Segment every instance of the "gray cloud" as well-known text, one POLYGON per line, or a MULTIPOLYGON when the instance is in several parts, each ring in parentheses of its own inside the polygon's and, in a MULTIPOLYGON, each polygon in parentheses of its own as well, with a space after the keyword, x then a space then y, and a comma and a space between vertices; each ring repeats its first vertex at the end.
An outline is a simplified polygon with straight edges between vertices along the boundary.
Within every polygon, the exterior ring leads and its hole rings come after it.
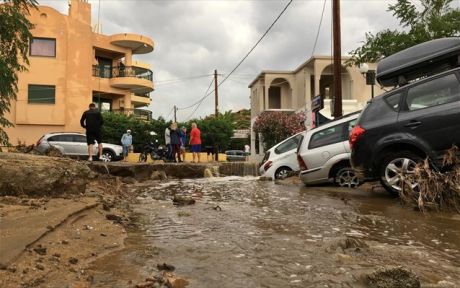
MULTIPOLYGON (((212 78, 211 76, 172 83, 164 80, 212 74, 215 69, 224 74, 230 72, 266 30, 288 1, 232 1, 228 0, 188 1, 119 1, 101 0, 101 18, 104 35, 126 32, 143 34, 153 38, 156 46, 154 52, 147 55, 136 55, 136 59, 151 63, 157 83, 155 91, 151 93, 152 103, 150 107, 156 117, 162 115, 171 117, 169 113, 174 105, 181 107, 190 105, 203 96, 212 78)), ((292 4, 267 36, 229 80, 219 88, 220 110, 249 108, 249 90, 247 86, 261 70, 292 70, 310 57, 315 39, 322 8, 323 0, 296 0, 292 4)), ((386 11, 389 4, 396 1, 376 0, 342 0, 342 49, 344 53, 356 48, 364 38, 364 33, 369 31, 376 32, 384 28, 398 28, 398 22, 386 11)), ((320 55, 329 55, 331 50, 331 1, 327 0, 323 23, 315 54, 320 55)), ((213 103, 214 97, 210 96, 203 103, 194 116, 204 116, 214 112, 213 103)), ((40 3, 56 8, 63 13, 67 13, 67 1, 40 1, 40 3)), ((93 22, 97 21, 98 1, 89 1, 92 5, 93 22)), ((178 120, 185 120, 192 113, 193 109, 178 112, 178 120)))

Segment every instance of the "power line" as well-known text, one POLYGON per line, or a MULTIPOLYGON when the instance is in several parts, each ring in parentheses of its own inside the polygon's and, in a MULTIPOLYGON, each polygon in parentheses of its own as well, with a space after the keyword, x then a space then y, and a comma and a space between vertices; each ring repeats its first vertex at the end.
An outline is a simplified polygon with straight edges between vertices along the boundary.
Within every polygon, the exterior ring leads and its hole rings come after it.
POLYGON ((311 55, 312 57, 315 52, 316 47, 320 32, 323 19, 326 4, 326 0, 324 0, 323 5, 320 21, 318 27, 318 29, 316 37, 312 51, 311 55))
MULTIPOLYGON (((204 95, 197 103, 198 104, 197 106, 191 114, 187 117, 187 122, 192 117, 199 107, 208 96, 212 94, 213 91, 212 90, 209 94, 208 92, 211 86, 214 82, 214 79, 213 79, 208 87, 208 88, 205 93, 205 97, 204 95)), ((192 107, 197 104, 193 104, 195 105, 189 106, 192 107)))
POLYGON ((291 4, 293 1, 294 0, 290 0, 284 8, 276 18, 266 31, 256 43, 250 50, 236 66, 231 71, 218 85, 219 86, 221 86, 228 78, 233 72, 237 70, 237 69, 246 59, 258 45, 268 33, 271 29, 276 23, 284 13, 291 4))
POLYGON ((196 102, 186 107, 176 108, 179 110, 185 110, 190 108, 196 105, 204 100, 204 98, 205 98, 211 94, 207 94, 210 88, 214 81, 214 79, 212 79, 203 97, 201 98, 196 102))

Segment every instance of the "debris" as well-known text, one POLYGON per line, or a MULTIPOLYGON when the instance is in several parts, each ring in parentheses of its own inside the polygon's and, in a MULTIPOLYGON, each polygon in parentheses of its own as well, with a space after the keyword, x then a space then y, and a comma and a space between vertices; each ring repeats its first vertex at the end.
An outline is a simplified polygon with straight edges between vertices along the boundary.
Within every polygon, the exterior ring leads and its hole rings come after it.
POLYGON ((69 259, 69 263, 71 264, 75 264, 73 265, 77 264, 79 260, 78 259, 74 257, 70 257, 69 259))
POLYGON ((162 264, 157 264, 157 266, 158 270, 163 271, 174 271, 175 269, 175 267, 174 266, 169 264, 164 263, 162 264))
POLYGON ((368 287, 377 288, 421 288, 420 280, 416 274, 399 266, 398 267, 388 268, 381 268, 377 270, 371 274, 367 275, 365 280, 368 287))
POLYGON ((113 214, 107 214, 106 217, 107 220, 110 220, 120 224, 123 222, 123 218, 120 216, 113 214))
POLYGON ((191 197, 187 196, 175 195, 173 199, 173 205, 180 206, 188 205, 192 205, 196 203, 195 199, 194 199, 191 197))
POLYGON ((107 234, 103 233, 101 233, 100 236, 105 237, 107 237, 107 234))
POLYGON ((222 208, 218 205, 216 206, 214 206, 213 209, 217 211, 222 211, 222 208))
POLYGON ((42 264, 36 264, 36 266, 35 267, 39 270, 43 270, 41 271, 45 270, 45 268, 42 264))
POLYGON ((47 248, 43 247, 40 245, 37 247, 32 249, 38 254, 41 255, 46 255, 47 253, 47 248))

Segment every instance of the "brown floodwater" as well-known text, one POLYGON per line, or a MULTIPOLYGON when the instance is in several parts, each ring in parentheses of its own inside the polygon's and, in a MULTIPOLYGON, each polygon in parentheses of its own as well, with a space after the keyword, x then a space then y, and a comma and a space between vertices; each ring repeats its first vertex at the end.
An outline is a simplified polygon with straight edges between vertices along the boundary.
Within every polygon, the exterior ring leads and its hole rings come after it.
POLYGON ((126 248, 96 261, 88 271, 94 276, 93 287, 132 287, 147 277, 158 274, 157 263, 167 263, 176 266, 175 274, 190 281, 189 287, 362 287, 362 276, 380 267, 400 265, 411 270, 419 276, 423 287, 438 287, 442 284, 460 288, 460 215, 438 213, 424 214, 401 205, 398 199, 390 197, 386 194, 330 187, 308 187, 261 182, 251 177, 225 177, 193 180, 172 181, 164 183, 152 182, 151 186, 134 188, 143 190, 132 208, 136 216, 137 228, 130 231, 126 243, 126 248), (174 207, 171 198, 176 194, 193 196, 197 203, 189 206, 174 207), (344 247, 345 239, 359 240, 359 247, 344 247))

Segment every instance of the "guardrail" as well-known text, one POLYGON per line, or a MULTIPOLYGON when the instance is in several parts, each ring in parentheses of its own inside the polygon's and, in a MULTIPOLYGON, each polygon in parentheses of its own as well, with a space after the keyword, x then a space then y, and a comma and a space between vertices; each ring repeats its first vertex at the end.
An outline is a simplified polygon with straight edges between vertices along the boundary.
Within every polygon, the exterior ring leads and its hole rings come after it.
POLYGON ((139 67, 131 66, 117 66, 113 67, 107 66, 93 65, 92 70, 92 74, 94 77, 107 78, 128 77, 132 77, 144 79, 151 81, 153 80, 153 74, 151 70, 139 67))

